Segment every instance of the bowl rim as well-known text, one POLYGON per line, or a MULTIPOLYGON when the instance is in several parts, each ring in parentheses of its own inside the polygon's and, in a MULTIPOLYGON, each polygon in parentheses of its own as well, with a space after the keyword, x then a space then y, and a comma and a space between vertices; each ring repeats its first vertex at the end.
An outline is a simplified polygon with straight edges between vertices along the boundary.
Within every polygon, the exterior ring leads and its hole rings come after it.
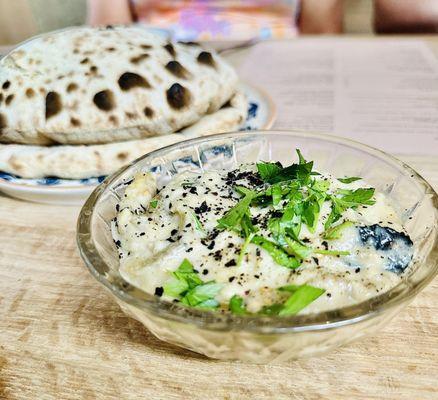
POLYGON ((438 273, 438 234, 435 234, 433 246, 428 250, 428 255, 436 256, 427 273, 419 281, 409 282, 409 274, 398 284, 387 292, 356 304, 334 310, 311 314, 284 317, 268 316, 241 316, 227 313, 223 314, 213 311, 194 309, 162 300, 158 297, 136 289, 131 293, 119 288, 105 276, 96 270, 94 263, 106 264, 93 243, 91 229, 94 207, 105 191, 111 187, 126 171, 147 158, 156 158, 175 148, 183 149, 191 146, 212 142, 219 139, 237 139, 243 137, 263 135, 277 135, 318 139, 351 147, 390 163, 401 171, 408 172, 412 180, 424 187, 425 193, 429 195, 435 212, 435 224, 438 220, 438 195, 431 185, 418 173, 408 165, 391 155, 371 146, 346 138, 324 133, 301 130, 258 130, 247 132, 230 132, 192 139, 167 146, 144 155, 112 174, 96 187, 83 206, 78 217, 76 238, 80 254, 91 274, 119 300, 132 306, 152 312, 157 317, 186 324, 192 324, 207 330, 224 331, 245 331, 263 334, 284 333, 329 330, 371 319, 402 304, 406 304, 416 296, 438 273))

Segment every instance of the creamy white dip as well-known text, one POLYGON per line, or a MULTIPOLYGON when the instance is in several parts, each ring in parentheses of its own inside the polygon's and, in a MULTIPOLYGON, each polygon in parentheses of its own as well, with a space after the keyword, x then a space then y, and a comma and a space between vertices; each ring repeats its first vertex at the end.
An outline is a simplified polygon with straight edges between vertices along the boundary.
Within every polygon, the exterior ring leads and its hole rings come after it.
MULTIPOLYGON (((412 245, 390 200, 383 193, 375 192, 372 197, 373 205, 362 205, 344 210, 341 217, 332 224, 331 228, 344 224, 338 238, 326 239, 329 228, 325 227, 333 206, 329 198, 323 202, 313 230, 303 223, 298 238, 302 245, 315 250, 303 259, 297 268, 289 268, 277 263, 270 252, 256 243, 249 243, 242 254, 245 238, 231 229, 218 229, 218 221, 245 197, 234 188, 240 186, 255 190, 268 187, 258 176, 256 165, 245 165, 234 171, 208 171, 201 174, 187 172, 174 176, 172 180, 159 190, 154 176, 148 173, 136 175, 126 188, 124 197, 117 206, 117 215, 113 222, 113 236, 120 256, 120 273, 126 281, 146 292, 160 296, 165 300, 178 301, 174 297, 168 296, 163 288, 186 258, 193 265, 194 271, 203 282, 215 282, 221 284, 220 289, 214 297, 223 311, 227 310, 230 299, 234 296, 241 298, 248 313, 254 313, 271 304, 284 302, 290 294, 277 290, 287 285, 308 285, 325 290, 323 294, 298 312, 302 314, 334 309, 358 303, 388 290, 397 284, 412 258, 412 245), (317 250, 349 253, 337 255, 318 254, 317 250)), ((250 217, 258 230, 257 235, 275 241, 268 222, 270 218, 282 217, 282 205, 287 200, 282 199, 276 206, 252 204, 249 208, 250 217)), ((369 187, 362 179, 345 184, 327 173, 311 177, 315 181, 324 182, 326 196, 369 187)))

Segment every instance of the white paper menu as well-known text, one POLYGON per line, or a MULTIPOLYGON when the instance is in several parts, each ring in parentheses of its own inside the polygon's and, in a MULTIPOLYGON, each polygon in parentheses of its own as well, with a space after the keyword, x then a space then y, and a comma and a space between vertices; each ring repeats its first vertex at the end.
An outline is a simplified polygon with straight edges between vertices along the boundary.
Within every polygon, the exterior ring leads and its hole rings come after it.
POLYGON ((421 41, 412 40, 323 39, 302 39, 293 41, 263 42, 251 49, 238 69, 240 75, 243 79, 265 88, 273 98, 278 108, 278 119, 274 125, 274 129, 304 129, 316 131, 329 132, 354 139, 394 154, 413 154, 438 155, 438 61, 428 47, 421 41))

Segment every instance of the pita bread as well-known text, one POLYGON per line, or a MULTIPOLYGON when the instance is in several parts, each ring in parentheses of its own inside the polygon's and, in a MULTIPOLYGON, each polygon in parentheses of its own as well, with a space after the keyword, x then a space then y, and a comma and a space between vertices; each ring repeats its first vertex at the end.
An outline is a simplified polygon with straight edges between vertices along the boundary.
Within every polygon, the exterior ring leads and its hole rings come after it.
POLYGON ((129 140, 172 133, 201 119, 205 114, 217 111, 237 91, 238 79, 235 70, 213 51, 207 51, 195 43, 173 43, 140 27, 128 27, 102 28, 79 27, 40 36, 18 46, 0 61, 0 141, 4 143, 46 144, 90 144, 129 140))
POLYGON ((111 174, 124 165, 145 154, 162 147, 195 137, 238 130, 247 115, 247 101, 243 93, 238 93, 232 98, 227 106, 212 114, 206 116, 200 121, 178 133, 139 140, 97 145, 69 145, 47 146, 6 144, 0 145, 0 170, 26 178, 40 178, 50 176, 54 176, 63 178, 78 179, 111 174))

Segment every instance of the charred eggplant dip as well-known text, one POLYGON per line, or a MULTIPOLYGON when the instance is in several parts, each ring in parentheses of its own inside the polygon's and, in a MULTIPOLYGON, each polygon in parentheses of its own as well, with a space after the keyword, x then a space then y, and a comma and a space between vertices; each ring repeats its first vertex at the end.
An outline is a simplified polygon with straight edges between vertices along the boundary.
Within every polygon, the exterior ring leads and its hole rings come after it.
POLYGON ((131 284, 164 300, 182 303, 186 306, 244 315, 273 315, 286 316, 321 312, 355 304, 387 291, 399 283, 413 259, 413 245, 390 198, 370 187, 360 177, 335 177, 327 173, 313 171, 313 161, 306 161, 298 149, 298 162, 286 167, 278 162, 263 162, 241 165, 235 170, 209 170, 202 173, 184 172, 176 175, 166 184, 159 188, 153 173, 138 173, 126 186, 124 196, 116 208, 117 214, 112 223, 113 238, 119 252, 121 276, 131 284))

